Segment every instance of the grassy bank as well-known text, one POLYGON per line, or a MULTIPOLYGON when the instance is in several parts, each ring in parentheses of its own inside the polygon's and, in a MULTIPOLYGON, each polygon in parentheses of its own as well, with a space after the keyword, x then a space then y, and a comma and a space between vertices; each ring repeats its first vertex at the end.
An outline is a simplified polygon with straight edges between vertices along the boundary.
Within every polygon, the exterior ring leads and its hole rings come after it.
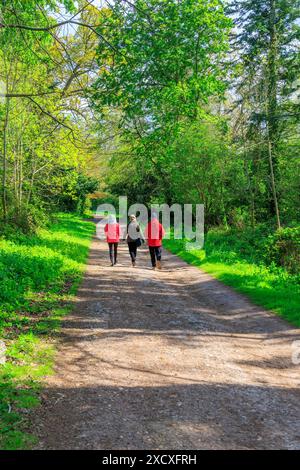
POLYGON ((255 303, 273 311, 296 326, 300 327, 300 292, 299 275, 292 275, 284 269, 273 264, 269 265, 264 257, 264 251, 265 241, 262 236, 254 237, 247 232, 243 233, 216 230, 208 233, 203 250, 185 251, 185 241, 179 240, 164 240, 164 246, 172 252, 191 264, 202 269, 239 292, 245 294, 255 303))
POLYGON ((35 438, 27 433, 26 409, 38 405, 40 384, 43 377, 51 373, 55 350, 52 340, 59 328, 61 320, 70 310, 72 297, 76 291, 84 269, 94 225, 75 216, 63 214, 57 216, 56 222, 47 229, 41 229, 35 236, 27 236, 13 231, 0 239, 0 338, 5 346, 6 362, 0 366, 0 449, 20 449, 30 447, 35 438))

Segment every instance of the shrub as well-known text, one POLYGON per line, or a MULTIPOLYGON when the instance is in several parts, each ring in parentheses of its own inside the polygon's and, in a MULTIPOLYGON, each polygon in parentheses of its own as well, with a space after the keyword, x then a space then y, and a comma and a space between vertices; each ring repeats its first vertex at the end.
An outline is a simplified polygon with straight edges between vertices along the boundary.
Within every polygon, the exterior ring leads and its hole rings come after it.
POLYGON ((52 220, 51 215, 49 216, 43 208, 32 205, 25 205, 20 208, 12 207, 7 219, 6 223, 0 223, 0 236, 3 236, 7 239, 14 240, 23 234, 35 234, 38 228, 48 226, 52 220))
POLYGON ((28 206, 23 206, 19 212, 15 211, 14 212, 11 218, 12 223, 21 229, 24 233, 28 234, 32 233, 36 233, 37 228, 47 225, 47 218, 46 213, 42 209, 37 207, 33 205, 26 205, 28 206))
POLYGON ((293 274, 300 274, 300 226, 293 228, 284 228, 278 230, 272 235, 268 237, 266 245, 266 252, 265 259, 268 264, 275 263, 276 265, 284 267, 287 271, 293 274))

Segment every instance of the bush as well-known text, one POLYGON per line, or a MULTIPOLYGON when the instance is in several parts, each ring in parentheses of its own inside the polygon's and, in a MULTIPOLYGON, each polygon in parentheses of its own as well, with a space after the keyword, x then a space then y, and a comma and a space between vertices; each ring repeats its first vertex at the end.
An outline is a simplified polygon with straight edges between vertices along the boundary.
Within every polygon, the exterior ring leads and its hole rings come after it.
POLYGON ((102 193, 101 197, 93 198, 91 200, 91 210, 95 212, 97 211, 98 206, 102 205, 103 204, 110 204, 114 206, 116 208, 118 208, 119 204, 119 200, 117 196, 109 194, 102 193))
POLYGON ((284 228, 277 230, 274 234, 269 236, 267 240, 265 260, 268 264, 275 263, 276 265, 284 267, 287 271, 293 274, 300 274, 300 228, 299 226, 295 228, 284 228))
POLYGON ((212 256, 217 255, 219 259, 220 256, 225 263, 237 259, 253 262, 260 265, 264 260, 266 239, 271 232, 270 226, 262 224, 254 228, 247 227, 247 229, 241 230, 234 228, 227 230, 220 228, 215 228, 210 230, 205 239, 205 250, 207 255, 212 256))
POLYGON ((236 208, 233 208, 230 212, 228 216, 228 222, 231 227, 241 230, 243 230, 247 224, 247 221, 249 217, 247 211, 240 207, 236 208))
POLYGON ((48 220, 45 211, 37 207, 32 205, 27 206, 22 208, 19 214, 14 214, 13 220, 17 226, 21 228, 24 233, 36 233, 37 228, 47 225, 48 220))
POLYGON ((9 213, 8 216, 7 222, 0 225, 0 236, 3 236, 8 239, 13 240, 22 234, 35 234, 38 228, 48 226, 51 221, 51 217, 48 216, 45 210, 33 205, 27 205, 20 208, 13 207, 9 213))

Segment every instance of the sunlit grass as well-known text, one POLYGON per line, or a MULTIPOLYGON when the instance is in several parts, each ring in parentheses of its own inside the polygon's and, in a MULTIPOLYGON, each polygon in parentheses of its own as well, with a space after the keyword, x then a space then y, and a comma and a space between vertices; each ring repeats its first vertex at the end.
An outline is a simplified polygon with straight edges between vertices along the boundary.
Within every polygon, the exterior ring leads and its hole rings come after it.
POLYGON ((35 442, 35 438, 26 432, 26 409, 36 406, 39 402, 39 391, 41 380, 51 373, 55 349, 51 341, 52 337, 59 330, 61 319, 70 311, 72 296, 78 287, 84 268, 94 227, 92 223, 83 221, 75 216, 63 214, 57 216, 57 222, 47 230, 41 228, 37 235, 30 237, 17 233, 8 240, 0 238, 0 326, 1 338, 6 347, 6 363, 0 367, 0 449, 17 449, 28 448, 35 442))
POLYGON ((222 243, 222 234, 212 234, 213 241, 209 239, 209 234, 204 250, 200 250, 186 251, 184 241, 180 240, 165 240, 163 245, 173 253, 179 256, 190 264, 200 268, 236 290, 248 296, 253 302, 274 312, 300 328, 300 289, 298 277, 288 274, 284 269, 273 266, 267 266, 262 262, 258 262, 258 254, 248 247, 249 254, 245 254, 237 249, 240 243, 238 239, 234 245, 234 239, 232 239, 230 245, 226 243, 222 243), (251 257, 251 262, 247 261, 247 257, 251 257))

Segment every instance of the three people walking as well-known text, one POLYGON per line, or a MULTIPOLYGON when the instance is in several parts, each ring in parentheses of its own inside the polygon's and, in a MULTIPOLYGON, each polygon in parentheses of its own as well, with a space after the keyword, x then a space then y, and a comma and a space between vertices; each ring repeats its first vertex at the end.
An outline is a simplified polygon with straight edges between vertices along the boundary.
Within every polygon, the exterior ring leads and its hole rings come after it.
MULTIPOLYGON (((145 237, 143 234, 135 215, 129 215, 129 222, 123 236, 127 243, 131 260, 132 266, 136 267, 137 249, 145 242, 145 238, 148 243, 152 267, 152 269, 161 269, 162 247, 162 240, 165 234, 164 228, 159 221, 156 213, 152 213, 151 219, 148 223, 145 230, 145 237)), ((117 222, 115 216, 110 215, 104 229, 109 249, 109 254, 112 267, 117 263, 118 246, 120 239, 120 226, 117 222)))

